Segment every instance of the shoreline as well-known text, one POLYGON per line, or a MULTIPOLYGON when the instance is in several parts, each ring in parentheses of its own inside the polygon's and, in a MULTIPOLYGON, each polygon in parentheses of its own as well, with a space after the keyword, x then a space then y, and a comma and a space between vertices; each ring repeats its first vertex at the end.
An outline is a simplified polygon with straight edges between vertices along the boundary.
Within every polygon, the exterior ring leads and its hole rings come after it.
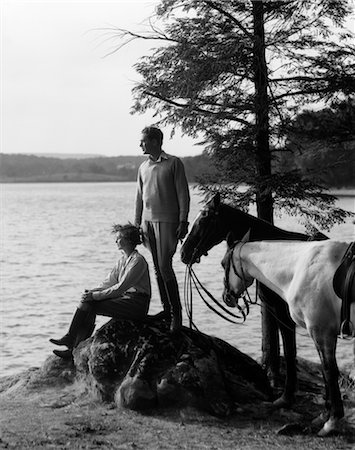
MULTIPOLYGON (((86 174, 79 178, 69 178, 65 179, 61 178, 56 179, 26 178, 18 178, 8 179, 0 178, 0 184, 42 184, 52 184, 56 183, 60 184, 65 183, 80 183, 78 184, 87 183, 136 183, 136 179, 118 179, 113 177, 103 178, 97 178, 97 175, 91 174, 86 174)), ((330 187, 324 190, 329 192, 329 194, 342 197, 355 197, 355 186, 351 186, 347 187, 330 187)), ((194 181, 190 181, 188 185, 194 185, 197 183, 194 181)))

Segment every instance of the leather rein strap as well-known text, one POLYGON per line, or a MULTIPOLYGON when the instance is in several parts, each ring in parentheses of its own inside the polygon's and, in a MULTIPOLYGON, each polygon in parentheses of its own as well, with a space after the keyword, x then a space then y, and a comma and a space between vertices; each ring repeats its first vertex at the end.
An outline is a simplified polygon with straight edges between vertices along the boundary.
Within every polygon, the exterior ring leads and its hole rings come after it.
POLYGON ((226 272, 228 275, 224 280, 227 293, 235 300, 234 305, 240 314, 235 314, 229 310, 218 300, 213 296, 201 282, 192 268, 192 265, 187 265, 185 273, 184 294, 185 306, 189 320, 190 328, 197 328, 193 321, 192 285, 194 286, 200 297, 207 307, 219 316, 230 323, 237 324, 243 323, 249 313, 250 309, 249 304, 257 304, 257 298, 253 302, 247 289, 245 290, 246 295, 239 297, 243 299, 244 305, 240 306, 238 302, 239 298, 230 293, 229 280, 229 275, 230 265, 232 265, 233 270, 236 275, 243 280, 244 287, 246 287, 244 270, 241 265, 242 274, 242 278, 238 273, 233 260, 234 247, 230 252, 226 265, 226 272), (218 308, 224 312, 220 312, 217 308, 218 308), (206 299, 205 295, 207 296, 209 300, 206 299), (232 319, 237 319, 237 321, 232 319))
POLYGON ((243 245, 247 242, 236 241, 231 249, 230 249, 225 271, 226 275, 224 284, 228 295, 238 304, 239 297, 234 294, 230 289, 229 277, 230 267, 231 265, 235 275, 242 281, 244 289, 244 294, 243 298, 245 302, 245 296, 246 296, 249 304, 257 304, 257 294, 255 302, 251 298, 247 286, 246 281, 245 270, 244 272, 241 256, 241 252, 243 245), (238 257, 240 265, 241 275, 239 274, 234 262, 233 256, 235 249, 238 244, 242 244, 239 247, 238 257))

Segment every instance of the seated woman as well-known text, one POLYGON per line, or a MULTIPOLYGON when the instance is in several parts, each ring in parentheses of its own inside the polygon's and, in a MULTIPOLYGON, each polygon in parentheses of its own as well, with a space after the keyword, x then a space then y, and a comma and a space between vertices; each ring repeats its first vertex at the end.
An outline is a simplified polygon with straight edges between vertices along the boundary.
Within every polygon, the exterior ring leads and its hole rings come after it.
POLYGON ((73 350, 81 341, 91 336, 95 326, 95 319, 97 314, 124 320, 143 320, 148 312, 151 295, 151 288, 148 265, 144 257, 136 250, 136 246, 141 243, 139 229, 131 224, 123 225, 118 224, 113 226, 112 232, 116 235, 116 243, 118 248, 123 254, 105 280, 99 287, 89 290, 85 290, 71 323, 67 334, 60 339, 49 339, 53 344, 67 346, 69 350, 53 350, 54 354, 65 359, 71 359, 73 350))

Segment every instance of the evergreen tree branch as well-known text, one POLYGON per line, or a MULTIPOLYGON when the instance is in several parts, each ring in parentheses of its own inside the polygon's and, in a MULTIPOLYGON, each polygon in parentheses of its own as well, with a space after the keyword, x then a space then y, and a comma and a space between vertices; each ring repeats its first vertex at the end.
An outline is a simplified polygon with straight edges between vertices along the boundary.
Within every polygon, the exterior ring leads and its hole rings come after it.
POLYGON ((215 9, 216 10, 230 19, 233 23, 237 25, 240 30, 249 38, 253 41, 254 37, 252 33, 247 30, 238 19, 218 5, 213 1, 207 0, 203 0, 203 3, 207 4, 211 9, 215 9))
POLYGON ((165 97, 157 93, 149 91, 144 91, 144 94, 149 96, 160 100, 164 102, 177 107, 181 109, 193 109, 194 111, 209 115, 223 115, 224 118, 232 121, 240 123, 249 127, 250 123, 243 119, 233 116, 235 115, 225 114, 221 112, 215 112, 204 109, 193 104, 184 103, 184 104, 165 97))

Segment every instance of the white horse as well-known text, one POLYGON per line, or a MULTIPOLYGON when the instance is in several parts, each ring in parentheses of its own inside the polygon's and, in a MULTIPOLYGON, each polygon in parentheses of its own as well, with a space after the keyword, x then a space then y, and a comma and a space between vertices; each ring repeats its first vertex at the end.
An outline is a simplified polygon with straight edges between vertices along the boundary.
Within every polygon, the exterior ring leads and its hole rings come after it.
MULTIPOLYGON (((295 323, 306 329, 313 340, 320 357, 326 393, 326 406, 328 413, 327 419, 318 434, 323 437, 336 429, 338 422, 344 415, 344 411, 338 381, 338 369, 335 355, 337 340, 341 324, 341 300, 335 293, 333 287, 333 277, 347 249, 349 244, 331 240, 306 242, 294 241, 270 241, 248 242, 243 241, 232 242, 233 236, 228 236, 227 243, 229 248, 222 262, 225 272, 223 300, 230 306, 236 305, 237 300, 252 283, 256 279, 276 293, 288 304, 291 316, 295 323)), ((355 322, 355 292, 351 306, 351 325, 355 322)), ((350 327, 354 337, 354 327, 350 327)))

